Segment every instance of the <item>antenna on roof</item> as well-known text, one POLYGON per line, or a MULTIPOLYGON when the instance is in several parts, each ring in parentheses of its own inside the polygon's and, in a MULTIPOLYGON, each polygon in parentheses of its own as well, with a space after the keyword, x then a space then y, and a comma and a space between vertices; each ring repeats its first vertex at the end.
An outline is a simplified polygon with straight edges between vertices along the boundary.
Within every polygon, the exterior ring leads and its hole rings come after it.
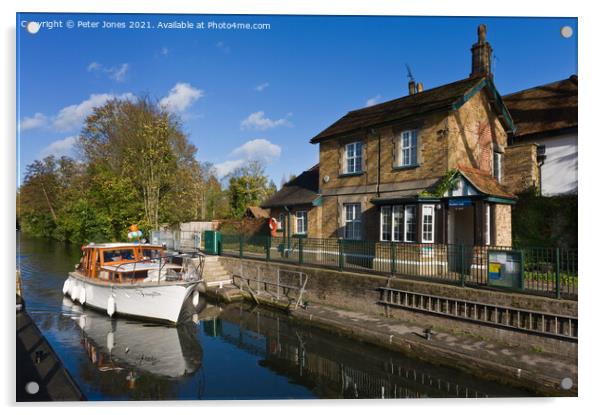
POLYGON ((409 80, 413 82, 415 81, 412 73, 411 70, 410 66, 406 63, 405 65, 407 70, 407 76, 409 80))
MULTIPOLYGON (((409 80, 408 85, 409 93, 410 95, 414 95, 417 91, 416 87, 416 83, 415 81, 409 65, 406 62, 407 74, 409 80)), ((420 83, 419 86, 420 92, 422 89, 422 87, 420 83)))

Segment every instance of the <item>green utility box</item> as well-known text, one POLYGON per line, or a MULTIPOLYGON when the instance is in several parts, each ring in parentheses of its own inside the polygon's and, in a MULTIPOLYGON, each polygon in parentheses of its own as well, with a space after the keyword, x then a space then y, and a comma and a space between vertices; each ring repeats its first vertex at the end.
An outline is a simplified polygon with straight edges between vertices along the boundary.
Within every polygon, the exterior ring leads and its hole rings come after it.
POLYGON ((488 250, 488 285, 496 287, 500 287, 516 289, 523 289, 524 260, 521 251, 513 250, 488 250))
POLYGON ((222 251, 222 247, 221 234, 219 231, 208 230, 204 232, 204 253, 212 255, 219 255, 222 251))

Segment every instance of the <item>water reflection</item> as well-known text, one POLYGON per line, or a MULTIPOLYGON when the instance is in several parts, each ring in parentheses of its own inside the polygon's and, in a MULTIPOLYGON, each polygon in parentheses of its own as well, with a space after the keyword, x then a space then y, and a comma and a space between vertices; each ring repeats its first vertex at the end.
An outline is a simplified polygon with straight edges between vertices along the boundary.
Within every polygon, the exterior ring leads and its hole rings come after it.
POLYGON ((81 330, 81 342, 92 364, 102 372, 114 370, 118 371, 125 370, 139 372, 147 372, 153 375, 174 378, 193 374, 200 368, 202 361, 202 349, 196 336, 196 328, 192 322, 174 327, 150 324, 119 319, 112 319, 103 314, 92 311, 75 304, 65 297, 63 301, 63 306, 81 330))
POLYGON ((318 330, 292 324, 287 316, 265 309, 239 305, 226 308, 217 319, 203 322, 203 327, 206 334, 220 337, 226 341, 259 357, 261 366, 288 377, 293 382, 310 388, 318 396, 324 398, 404 398, 459 397, 522 396, 526 393, 490 382, 483 381, 457 371, 423 363, 406 357, 402 355, 355 342, 318 330))

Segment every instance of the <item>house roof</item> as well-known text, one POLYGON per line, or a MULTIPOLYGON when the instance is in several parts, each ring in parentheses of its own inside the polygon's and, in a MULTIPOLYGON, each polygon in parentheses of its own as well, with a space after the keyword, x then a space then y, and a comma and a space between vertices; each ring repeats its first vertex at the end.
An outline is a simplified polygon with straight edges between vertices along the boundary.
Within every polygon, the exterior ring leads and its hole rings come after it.
POLYGON ((287 183, 277 192, 273 195, 261 205, 264 208, 289 206, 311 204, 319 197, 319 163, 287 183))
POLYGON ((539 86, 504 96, 503 99, 515 123, 517 129, 514 135, 516 138, 575 127, 578 125, 578 77, 574 75, 567 79, 539 86))
MULTIPOLYGON (((389 101, 358 110, 351 111, 311 139, 310 143, 316 143, 331 137, 354 132, 366 128, 399 120, 415 118, 441 111, 456 109, 468 100, 473 94, 486 85, 494 89, 493 83, 482 77, 474 77, 461 80, 389 101)), ((509 116, 507 121, 512 122, 509 116)), ((500 108, 501 112, 506 108, 500 108)), ((514 128, 510 124, 509 129, 514 128)), ((497 95, 497 91, 493 92, 497 95)))
POLYGON ((247 216, 251 216, 255 218, 269 218, 269 212, 262 208, 258 206, 249 206, 245 214, 247 216))
POLYGON ((515 199, 516 196, 489 174, 477 169, 466 167, 459 167, 458 170, 476 189, 482 193, 492 196, 510 199, 515 199))

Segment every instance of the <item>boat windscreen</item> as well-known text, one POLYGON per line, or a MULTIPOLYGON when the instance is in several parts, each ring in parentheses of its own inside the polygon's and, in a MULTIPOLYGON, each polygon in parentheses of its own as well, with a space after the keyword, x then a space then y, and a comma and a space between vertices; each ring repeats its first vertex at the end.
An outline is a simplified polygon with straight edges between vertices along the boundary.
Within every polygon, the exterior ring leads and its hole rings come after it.
POLYGON ((162 256, 162 250, 160 249, 154 249, 146 248, 148 249, 143 249, 142 252, 143 259, 154 259, 161 258, 162 256))
POLYGON ((134 249, 119 249, 117 250, 107 250, 103 251, 103 255, 104 263, 111 262, 115 262, 127 260, 134 260, 135 258, 134 249))

